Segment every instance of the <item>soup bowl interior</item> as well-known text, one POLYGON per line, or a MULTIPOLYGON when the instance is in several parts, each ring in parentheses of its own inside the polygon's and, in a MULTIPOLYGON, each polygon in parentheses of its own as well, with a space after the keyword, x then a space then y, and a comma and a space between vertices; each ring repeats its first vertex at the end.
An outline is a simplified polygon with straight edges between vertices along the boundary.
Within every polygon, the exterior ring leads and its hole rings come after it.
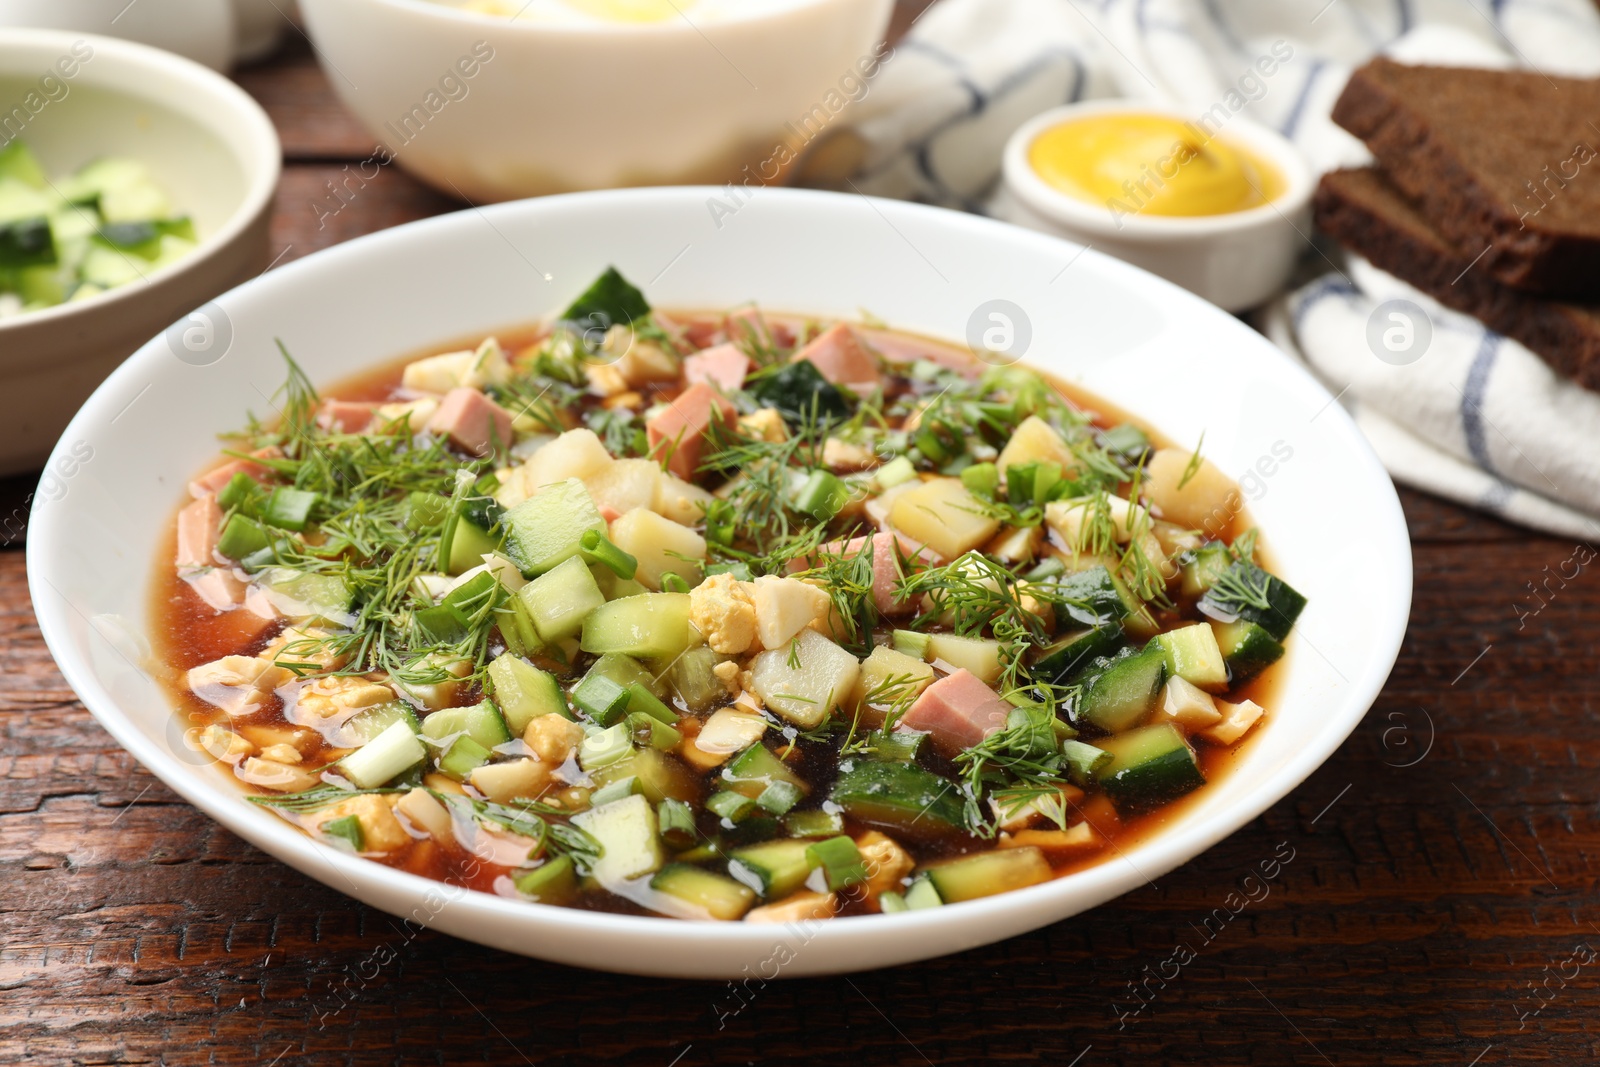
POLYGON ((1232 317, 1148 273, 1059 240, 957 213, 836 194, 766 190, 718 224, 705 208, 712 189, 681 188, 577 194, 457 213, 361 238, 268 273, 218 299, 225 327, 203 360, 157 337, 120 368, 75 417, 52 456, 29 532, 29 582, 44 636, 68 680, 101 723, 155 775, 234 832, 311 876, 372 905, 489 946, 566 963, 642 974, 726 978, 780 957, 784 976, 842 972, 906 962, 978 946, 1071 916, 1157 878, 1239 828, 1294 788, 1347 737, 1378 693, 1399 649, 1409 608, 1411 577, 1408 535, 1391 482, 1344 412, 1299 366, 1232 317), (323 385, 424 348, 522 325, 560 308, 609 263, 637 282, 658 307, 709 308, 747 302, 823 316, 856 317, 864 309, 895 327, 956 340, 1002 313, 1024 361, 1098 394, 1189 448, 1205 433, 1205 454, 1240 481, 1281 575, 1308 596, 1266 724, 1240 751, 1233 768, 1172 815, 1162 828, 1094 867, 1027 890, 926 911, 781 927, 700 923, 575 911, 455 889, 327 848, 242 798, 239 787, 183 744, 183 727, 159 685, 147 638, 153 568, 165 565, 170 525, 188 477, 215 459, 218 433, 241 425, 246 408, 266 417, 285 372, 279 342, 323 385))

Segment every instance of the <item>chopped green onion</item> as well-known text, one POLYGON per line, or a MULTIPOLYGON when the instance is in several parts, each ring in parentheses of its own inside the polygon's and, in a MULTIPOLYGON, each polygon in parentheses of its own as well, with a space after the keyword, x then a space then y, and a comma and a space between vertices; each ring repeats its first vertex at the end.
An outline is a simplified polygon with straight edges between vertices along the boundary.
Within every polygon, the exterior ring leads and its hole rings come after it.
POLYGON ((1112 759, 1112 754, 1095 746, 1071 738, 1062 742, 1063 755, 1067 761, 1070 776, 1075 783, 1084 787, 1089 784, 1095 770, 1112 759))
POLYGON ((590 806, 597 807, 642 792, 639 780, 636 776, 628 776, 608 783, 597 790, 590 796, 590 806))
POLYGON ((937 889, 928 878, 924 876, 915 881, 904 895, 905 902, 909 910, 919 910, 931 907, 941 906, 944 902, 937 889))
POLYGON ((631 696, 629 688, 607 675, 590 671, 571 692, 572 703, 599 725, 609 727, 619 720, 628 709, 631 696))
POLYGON ((894 650, 918 659, 925 659, 930 642, 930 635, 914 631, 898 629, 892 633, 892 646, 894 650))
POLYGON ((914 760, 927 734, 912 732, 891 732, 878 734, 873 737, 870 754, 874 760, 886 762, 910 762, 914 760))
POLYGON ((490 750, 465 733, 457 737, 448 750, 439 760, 439 767, 442 772, 459 780, 465 779, 472 770, 489 762, 492 754, 490 750))
POLYGON ((708 541, 727 547, 733 544, 738 524, 738 510, 730 500, 713 499, 709 504, 706 511, 705 520, 706 527, 705 536, 708 541))
POLYGON ((879 895, 878 902, 881 912, 886 914, 903 912, 909 910, 909 906, 902 894, 894 891, 887 891, 879 895))
POLYGON ((737 823, 757 810, 756 802, 742 794, 729 791, 721 791, 711 796, 704 804, 707 810, 730 823, 737 823))
POLYGON ((592 772, 615 763, 629 755, 633 750, 630 732, 625 723, 618 723, 605 729, 587 733, 580 745, 578 758, 580 766, 585 772, 592 772))
POLYGON ((774 780, 756 797, 756 803, 764 810, 775 815, 784 815, 802 799, 803 794, 799 787, 788 781, 782 780, 774 780))
POLYGON ((229 482, 217 493, 216 502, 224 511, 247 506, 261 491, 261 484, 247 474, 241 472, 233 475, 229 482))
POLYGON ((584 531, 580 541, 580 552, 586 562, 606 566, 618 577, 624 579, 633 579, 637 570, 637 559, 614 544, 596 529, 584 531))
POLYGON ((1059 557, 1051 557, 1040 562, 1023 576, 1024 580, 1030 582, 1036 582, 1063 574, 1065 570, 1065 565, 1059 557))
POLYGON ((261 510, 261 520, 268 525, 282 529, 301 531, 307 526, 311 511, 322 498, 319 493, 280 486, 272 490, 261 510))
POLYGON ((962 471, 960 477, 965 488, 975 496, 992 499, 996 494, 999 484, 999 472, 995 464, 990 462, 972 464, 962 471))
POLYGON ((634 682, 628 685, 628 699, 627 710, 631 713, 637 712, 647 714, 662 723, 671 726, 676 724, 678 717, 676 713, 659 699, 641 682, 634 682))
POLYGON ((695 821, 692 809, 683 801, 673 798, 665 798, 657 807, 657 818, 661 836, 669 846, 679 849, 685 848, 692 844, 697 836, 695 821))
POLYGON ((671 751, 679 746, 683 739, 681 732, 672 725, 665 723, 647 712, 629 712, 627 721, 634 743, 662 751, 671 751))
POLYGON ((791 812, 784 820, 785 827, 793 837, 833 837, 843 832, 843 820, 841 814, 820 810, 812 810, 801 812, 791 812))
POLYGON ((680 575, 675 572, 669 571, 662 575, 661 584, 663 592, 672 593, 687 593, 691 590, 688 582, 680 575))
POLYGON ((541 866, 516 874, 513 878, 513 883, 518 891, 536 900, 546 900, 559 903, 576 891, 576 880, 574 864, 570 856, 563 855, 548 859, 541 866))
POLYGON ((228 521, 217 543, 216 551, 229 559, 241 560, 253 553, 269 547, 271 540, 270 535, 261 524, 241 514, 235 514, 228 521))
POLYGON ((806 855, 810 863, 823 869, 829 890, 834 891, 868 880, 868 872, 855 842, 847 836, 842 835, 815 843, 807 848, 806 855))
POLYGON ((830 471, 818 469, 812 472, 795 496, 794 506, 797 511, 812 516, 820 521, 830 520, 841 511, 850 498, 851 492, 849 486, 841 479, 830 471))

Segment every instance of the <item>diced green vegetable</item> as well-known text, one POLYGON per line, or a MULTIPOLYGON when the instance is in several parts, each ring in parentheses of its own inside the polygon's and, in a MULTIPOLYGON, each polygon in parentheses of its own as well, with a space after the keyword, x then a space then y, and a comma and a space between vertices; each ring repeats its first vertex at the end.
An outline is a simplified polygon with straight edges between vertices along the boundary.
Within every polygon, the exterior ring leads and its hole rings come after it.
MULTIPOLYGON (((648 748, 660 751, 672 751, 682 743, 683 735, 676 727, 647 712, 631 710, 626 718, 634 744, 642 748, 648 748)), ((629 703, 639 699, 639 693, 633 693, 629 703)), ((653 700, 646 692, 643 697, 653 700)))
POLYGON ((803 840, 777 840, 734 850, 730 855, 729 875, 754 890, 767 900, 782 898, 803 886, 813 866, 808 854, 811 842, 803 840))
POLYGON ((583 621, 581 646, 584 651, 596 654, 617 653, 644 658, 670 658, 687 649, 694 639, 694 631, 690 624, 689 596, 678 593, 648 593, 611 601, 592 611, 583 621))
POLYGON ((485 699, 474 706, 441 709, 433 712, 422 721, 422 735, 441 747, 457 734, 469 736, 486 750, 511 740, 512 736, 507 724, 494 702, 485 699))
POLYGON ((936 837, 959 831, 964 826, 963 805, 954 783, 913 764, 857 760, 842 766, 830 797, 845 813, 861 822, 886 827, 898 834, 918 838, 936 837))
POLYGON ((675 863, 666 866, 651 879, 650 887, 657 891, 675 897, 711 919, 729 921, 741 918, 755 902, 757 896, 750 888, 731 879, 689 864, 675 863))
POLYGON ((1064 756, 1067 760, 1069 775, 1073 782, 1081 787, 1088 787, 1094 780, 1096 770, 1111 761, 1111 754, 1101 748, 1073 739, 1068 739, 1062 742, 1064 756))
POLYGON ((823 869, 829 891, 836 891, 867 880, 868 872, 854 840, 842 835, 814 843, 805 850, 809 864, 823 869))
POLYGON ((508 527, 506 548, 525 575, 533 576, 542 574, 581 552, 583 535, 590 530, 604 534, 606 525, 583 482, 573 478, 546 486, 506 514, 502 522, 508 527))
POLYGON ((598 770, 612 766, 628 757, 633 751, 630 733, 625 723, 618 723, 612 726, 586 734, 585 738, 580 744, 578 759, 583 770, 592 774, 598 770))
POLYGON ((698 835, 693 811, 688 804, 678 799, 669 797, 662 800, 657 806, 657 816, 660 832, 665 842, 671 847, 682 850, 693 845, 698 835))
POLYGON ((515 594, 524 602, 540 637, 545 643, 553 643, 576 635, 581 631, 586 616, 606 602, 589 568, 581 558, 574 555, 530 582, 515 594))
POLYGON ((438 761, 438 765, 441 772, 458 780, 465 780, 472 771, 488 763, 492 756, 491 750, 467 734, 460 734, 451 741, 438 761))
POLYGON ((1096 659, 1114 654, 1123 639, 1120 623, 1110 622, 1103 625, 1070 633, 1060 638, 1042 650, 1033 666, 1034 677, 1041 680, 1059 683, 1065 682, 1096 659))
POLYGON ((573 717, 559 680, 508 651, 498 657, 488 666, 488 675, 494 698, 504 717, 507 727, 514 736, 522 736, 531 720, 547 714, 558 714, 569 719, 573 717))
POLYGON ((743 751, 724 767, 721 777, 728 789, 753 799, 762 795, 771 784, 781 781, 798 790, 802 795, 810 790, 805 781, 763 744, 756 743, 743 751))
POLYGON ((580 555, 583 560, 592 565, 602 565, 617 577, 624 580, 633 579, 637 571, 638 561, 635 557, 624 551, 596 530, 587 530, 580 539, 580 555))
POLYGON ((1095 773, 1097 782, 1119 808, 1141 811, 1184 795, 1206 782, 1194 753, 1181 732, 1170 723, 1160 723, 1099 740, 1096 746, 1111 754, 1112 760, 1099 766, 1095 773))
POLYGON ((217 552, 229 559, 242 560, 253 553, 266 548, 271 544, 271 536, 260 523, 241 514, 234 514, 225 525, 216 547, 217 552))
POLYGON ((776 408, 792 427, 814 419, 819 424, 848 419, 853 405, 840 389, 827 381, 813 363, 807 359, 783 365, 775 371, 758 376, 747 382, 746 390, 762 406, 776 408))
POLYGON ((354 851, 361 852, 364 846, 364 834, 359 817, 355 815, 348 815, 323 822, 319 828, 325 836, 346 842, 354 851))
POLYGON ((1165 677, 1166 665, 1165 650, 1159 642, 1152 642, 1140 651, 1124 650, 1116 656, 1098 662, 1089 669, 1078 705, 1078 717, 1105 731, 1119 732, 1138 724, 1153 708, 1165 677))
POLYGON ((944 903, 954 903, 998 894, 1048 881, 1052 876, 1051 868, 1040 850, 1034 847, 1004 848, 978 853, 930 867, 926 875, 944 903))
POLYGON ((585 831, 599 843, 602 851, 593 868, 593 875, 602 886, 612 886, 660 870, 665 858, 654 811, 645 796, 633 795, 623 799, 579 813, 572 818, 572 823, 585 831))
POLYGON ((363 789, 379 788, 422 762, 428 754, 408 721, 395 721, 362 747, 348 754, 335 765, 335 770, 357 787, 363 789))
POLYGON ((1157 639, 1164 651, 1168 676, 1179 676, 1197 687, 1216 692, 1226 689, 1229 681, 1227 665, 1211 626, 1203 622, 1163 632, 1157 639))
POLYGON ((829 521, 843 509, 851 495, 850 487, 841 479, 830 471, 822 469, 812 471, 795 495, 794 500, 795 510, 822 522, 829 521))
POLYGON ((944 902, 941 898, 938 890, 930 879, 925 875, 913 882, 905 894, 905 902, 909 910, 920 910, 928 908, 941 906, 944 902))
POLYGON ((784 820, 784 826, 791 835, 798 838, 807 838, 830 837, 842 833, 844 827, 842 818, 838 813, 820 810, 789 813, 784 820))
POLYGON ((578 888, 574 864, 570 857, 564 855, 547 859, 539 866, 513 875, 513 884, 518 891, 533 901, 550 904, 565 904, 575 896, 578 888))
POLYGON ((929 634, 910 630, 897 629, 892 632, 892 647, 897 651, 920 660, 926 659, 929 643, 929 634))
POLYGON ((1289 633, 1306 603, 1306 598, 1280 579, 1252 563, 1240 559, 1216 578, 1199 603, 1200 610, 1218 621, 1241 620, 1257 624, 1280 643, 1289 633))
POLYGON ((725 790, 713 794, 705 803, 706 810, 729 823, 739 823, 758 810, 754 800, 741 794, 725 790))
POLYGON ((1285 647, 1262 627, 1241 619, 1232 623, 1213 623, 1213 631, 1229 672, 1230 684, 1237 686, 1251 679, 1283 656, 1285 647))
POLYGON ((635 321, 649 316, 651 308, 641 292, 621 275, 614 266, 609 266, 562 314, 560 319, 571 322, 582 332, 598 331, 597 342, 609 327, 616 325, 630 325, 635 321))

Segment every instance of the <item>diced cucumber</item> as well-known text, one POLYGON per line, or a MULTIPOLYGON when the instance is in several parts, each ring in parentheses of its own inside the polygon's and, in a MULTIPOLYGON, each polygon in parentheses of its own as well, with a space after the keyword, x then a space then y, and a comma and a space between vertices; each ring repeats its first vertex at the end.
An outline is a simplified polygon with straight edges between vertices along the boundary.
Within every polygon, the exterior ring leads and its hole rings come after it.
POLYGON ((728 789, 754 799, 759 798, 773 783, 785 783, 797 789, 802 795, 809 792, 809 785, 765 745, 758 743, 746 749, 724 767, 721 777, 728 789))
POLYGON ((605 534, 606 525, 584 484, 575 477, 545 487, 507 513, 502 521, 508 528, 507 547, 513 559, 527 576, 544 574, 566 560, 580 553, 583 533, 592 530, 605 534))
POLYGON ((938 890, 930 879, 925 874, 913 882, 904 895, 905 902, 908 910, 920 910, 928 908, 941 906, 944 902, 941 898, 938 890))
POLYGON ((689 595, 679 593, 647 593, 608 602, 590 613, 583 622, 581 647, 583 651, 596 654, 617 653, 644 658, 672 658, 693 644, 695 633, 690 622, 689 595))
POLYGON ((670 797, 659 801, 656 807, 659 831, 668 846, 677 849, 686 849, 694 843, 698 835, 693 809, 683 801, 670 797))
POLYGON ((569 719, 573 717, 560 683, 553 675, 534 666, 510 652, 498 656, 488 667, 488 674, 494 697, 509 730, 515 736, 521 736, 533 719, 548 714, 558 714, 569 719))
POLYGON ((662 868, 651 880, 650 888, 677 898, 711 919, 729 921, 740 919, 755 903, 756 895, 750 888, 726 877, 689 864, 673 863, 662 868))
POLYGON ((524 603, 541 639, 548 644, 579 634, 588 615, 606 602, 588 566, 579 557, 571 557, 528 583, 516 594, 524 603))
POLYGON ((26 268, 51 266, 58 260, 49 222, 43 217, 0 222, 0 268, 20 270, 26 268))
POLYGON ((721 657, 708 646, 689 649, 674 661, 668 673, 671 688, 691 711, 704 712, 726 699, 726 690, 721 680, 715 675, 714 670, 721 657))
POLYGON ((314 619, 323 619, 342 624, 348 624, 347 614, 353 602, 353 591, 345 581, 336 575, 302 571, 284 567, 270 567, 260 573, 258 578, 274 607, 291 620, 298 622, 314 619))
POLYGON ((1208 591, 1218 578, 1231 564, 1232 558, 1227 546, 1220 542, 1210 542, 1187 554, 1180 567, 1182 581, 1181 588, 1184 595, 1199 598, 1208 591))
POLYGON ((835 891, 866 881, 869 876, 867 867, 854 840, 847 836, 841 835, 816 842, 808 847, 806 855, 812 866, 822 869, 829 891, 835 891))
POLYGON ((595 729, 587 733, 579 748, 578 758, 580 766, 585 772, 592 774, 626 759, 633 750, 630 733, 625 723, 618 723, 604 729, 595 729))
POLYGON ((1160 628, 1147 605, 1134 594, 1119 576, 1111 575, 1112 582, 1122 602, 1125 613, 1121 621, 1124 631, 1133 638, 1139 640, 1147 640, 1157 634, 1160 628))
POLYGON ((126 253, 97 245, 91 245, 86 251, 79 269, 80 276, 84 282, 109 289, 128 284, 143 278, 151 268, 141 260, 126 253))
POLYGON ((784 826, 792 836, 803 838, 831 837, 842 833, 844 828, 843 820, 840 814, 819 809, 815 810, 789 813, 784 820, 784 826))
POLYGON ((512 735, 505 720, 492 701, 484 700, 470 707, 447 708, 432 712, 422 722, 422 735, 441 747, 458 735, 467 735, 487 750, 511 740, 512 735))
POLYGON ((963 805, 954 783, 914 764, 857 760, 842 768, 831 792, 831 800, 853 818, 865 823, 887 827, 904 836, 921 838, 936 837, 960 831, 964 825, 963 805))
POLYGON ((578 888, 574 864, 570 857, 564 855, 548 859, 541 865, 530 870, 519 872, 513 876, 513 883, 518 891, 536 902, 552 904, 565 904, 576 895, 578 888))
POLYGON ((582 713, 601 726, 609 727, 620 722, 625 717, 631 694, 628 687, 607 674, 590 670, 572 692, 573 702, 582 713))
POLYGON ((396 722, 405 722, 415 735, 421 731, 420 723, 410 706, 397 700, 362 709, 339 726, 329 739, 331 744, 340 748, 358 748, 374 740, 396 722))
POLYGON ((1113 654, 1122 642, 1121 625, 1115 621, 1066 635, 1042 650, 1032 669, 1033 675, 1039 680, 1059 683, 1064 682, 1095 659, 1113 654))
POLYGON ((1169 722, 1137 729, 1095 742, 1096 746, 1112 755, 1112 760, 1100 766, 1094 773, 1102 789, 1119 808, 1139 812, 1179 797, 1206 783, 1194 753, 1180 730, 1169 722))
POLYGON ((461 574, 483 564, 483 555, 499 551, 502 541, 462 516, 453 523, 448 525, 448 545, 443 547, 442 553, 446 560, 446 572, 453 576, 461 574))
POLYGON ((945 904, 985 897, 1049 881, 1053 873, 1042 852, 1034 847, 996 849, 967 856, 927 868, 927 877, 945 904))
POLYGON ((337 772, 361 789, 379 788, 422 762, 428 755, 409 722, 398 719, 362 747, 344 757, 336 766, 337 772))
POLYGON ((609 781, 595 790, 590 796, 589 801, 592 806, 599 806, 641 792, 638 779, 632 776, 628 776, 609 781))
POLYGON ((0 180, 13 180, 36 190, 48 189, 49 181, 36 157, 23 140, 16 138, 0 150, 0 180))
POLYGON ((1229 683, 1228 669, 1211 626, 1202 622, 1161 633, 1157 639, 1164 651, 1168 676, 1180 677, 1198 687, 1213 691, 1224 691, 1229 683))
POLYGON ((654 809, 643 795, 632 795, 617 801, 579 813, 570 821, 595 839, 601 847, 601 856, 594 862, 593 875, 602 886, 612 886, 660 870, 665 860, 654 809))
POLYGON ((1119 621, 1128 614, 1128 608, 1113 577, 1104 566, 1098 565, 1061 577, 1057 584, 1057 591, 1066 602, 1062 610, 1064 615, 1083 626, 1092 628, 1119 621))
POLYGON ((1090 668, 1078 705, 1078 717, 1107 732, 1116 733, 1137 725, 1152 710, 1165 677, 1166 659, 1164 648, 1159 642, 1152 642, 1140 651, 1126 649, 1112 658, 1100 661, 1090 668))
POLYGON ((729 870, 730 876, 759 893, 766 900, 784 897, 803 886, 813 865, 807 855, 811 842, 806 840, 777 840, 734 850, 730 855, 729 870))
POLYGON ((1283 656, 1285 647, 1259 625, 1241 619, 1231 623, 1211 622, 1218 646, 1227 666, 1231 684, 1236 686, 1251 679, 1283 656))
POLYGON ((608 782, 630 777, 636 780, 638 792, 652 803, 659 803, 669 799, 690 802, 698 801, 700 790, 698 784, 685 768, 672 757, 658 750, 645 748, 634 750, 595 773, 595 781, 608 782))
POLYGON ((812 419, 819 424, 849 418, 852 403, 840 389, 826 380, 814 364, 807 359, 782 365, 778 370, 754 376, 747 384, 747 390, 762 406, 777 408, 791 428, 812 419))
POLYGON ((492 756, 491 750, 467 734, 459 734, 451 741, 438 761, 440 772, 458 780, 465 780, 473 771, 489 762, 492 756))
POLYGON ((1241 620, 1257 624, 1280 643, 1289 633, 1307 602, 1305 597, 1280 579, 1252 563, 1240 559, 1220 575, 1199 603, 1200 610, 1212 618, 1222 621, 1241 620))

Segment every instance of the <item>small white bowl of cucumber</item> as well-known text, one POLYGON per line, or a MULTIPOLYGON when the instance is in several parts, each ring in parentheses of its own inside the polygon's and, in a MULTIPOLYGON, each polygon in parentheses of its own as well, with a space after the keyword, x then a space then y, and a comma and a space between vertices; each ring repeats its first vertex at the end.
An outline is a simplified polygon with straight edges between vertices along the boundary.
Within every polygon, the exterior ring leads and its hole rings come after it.
POLYGON ((209 360, 225 355, 227 324, 203 313, 206 301, 259 272, 268 262, 268 224, 282 156, 272 123, 256 103, 233 83, 194 62, 147 46, 75 32, 13 29, 0 42, 0 377, 6 382, 0 412, 0 474, 36 468, 79 404, 129 353, 179 319, 174 359, 209 360), (184 346, 184 337, 204 338, 203 352, 184 346))

